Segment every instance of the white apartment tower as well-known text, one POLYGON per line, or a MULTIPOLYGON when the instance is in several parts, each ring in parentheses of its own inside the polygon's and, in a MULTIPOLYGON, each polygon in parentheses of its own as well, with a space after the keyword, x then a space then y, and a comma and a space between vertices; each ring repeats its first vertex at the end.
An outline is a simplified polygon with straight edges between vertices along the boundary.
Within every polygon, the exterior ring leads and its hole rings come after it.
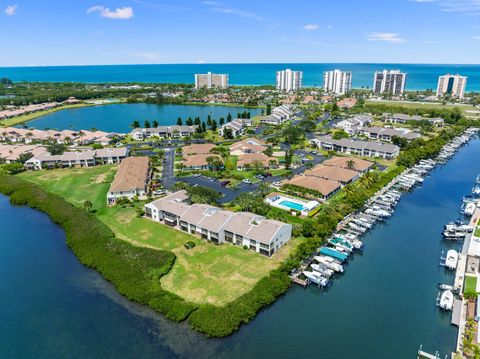
POLYGON ((228 88, 228 74, 213 74, 209 72, 206 74, 195 74, 195 88, 199 89, 202 88, 228 88))
POLYGON ((464 97, 467 80, 467 77, 458 74, 454 75, 450 74, 445 74, 447 75, 439 76, 437 90, 436 94, 438 98, 447 95, 458 98, 462 98, 464 97))
POLYGON ((338 95, 342 95, 350 91, 352 87, 352 72, 344 72, 337 69, 332 71, 328 71, 324 73, 324 90, 327 92, 333 93, 338 95))
POLYGON ((287 70, 277 71, 276 76, 276 86, 277 90, 288 92, 297 90, 302 87, 303 83, 303 71, 293 71, 290 69, 285 69, 287 70))
POLYGON ((374 94, 390 94, 396 96, 403 94, 405 87, 407 74, 402 72, 399 70, 384 70, 380 72, 375 72, 374 79, 373 88, 374 94))

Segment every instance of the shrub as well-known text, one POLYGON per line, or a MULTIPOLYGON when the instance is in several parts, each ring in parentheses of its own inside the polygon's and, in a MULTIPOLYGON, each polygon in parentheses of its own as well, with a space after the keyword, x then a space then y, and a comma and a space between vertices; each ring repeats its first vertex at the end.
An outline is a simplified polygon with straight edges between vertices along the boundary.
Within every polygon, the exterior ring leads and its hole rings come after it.
POLYGON ((187 249, 191 249, 195 247, 196 246, 195 242, 191 241, 189 241, 185 243, 184 246, 187 249))

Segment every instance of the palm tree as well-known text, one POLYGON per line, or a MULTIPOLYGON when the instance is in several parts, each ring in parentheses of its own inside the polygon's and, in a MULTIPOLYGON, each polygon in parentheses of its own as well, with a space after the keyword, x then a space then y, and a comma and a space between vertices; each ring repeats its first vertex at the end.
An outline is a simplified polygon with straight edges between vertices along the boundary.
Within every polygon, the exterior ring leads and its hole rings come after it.
POLYGON ((349 159, 346 163, 348 169, 353 170, 355 169, 355 161, 353 159, 349 159))

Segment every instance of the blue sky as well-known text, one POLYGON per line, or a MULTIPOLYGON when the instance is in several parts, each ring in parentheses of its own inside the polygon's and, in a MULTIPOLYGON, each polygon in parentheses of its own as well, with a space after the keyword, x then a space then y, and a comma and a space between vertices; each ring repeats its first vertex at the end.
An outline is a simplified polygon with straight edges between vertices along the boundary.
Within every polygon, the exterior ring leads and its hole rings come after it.
POLYGON ((480 57, 480 0, 279 0, 275 1, 193 0, 61 0, 0 0, 0 31, 1 37, 0 66, 120 64, 143 63, 203 63, 286 62, 376 62, 409 63, 463 63, 478 64, 480 57))

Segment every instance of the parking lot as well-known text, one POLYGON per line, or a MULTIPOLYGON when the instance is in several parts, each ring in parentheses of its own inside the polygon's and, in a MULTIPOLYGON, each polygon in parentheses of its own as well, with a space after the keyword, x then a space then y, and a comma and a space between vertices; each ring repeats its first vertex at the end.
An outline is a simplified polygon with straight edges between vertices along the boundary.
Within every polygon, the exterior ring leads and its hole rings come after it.
POLYGON ((175 182, 183 182, 187 183, 191 185, 196 185, 205 187, 210 188, 222 193, 223 197, 218 201, 221 203, 225 203, 230 202, 242 193, 255 191, 258 187, 258 184, 248 184, 241 182, 237 185, 238 189, 233 189, 225 187, 221 185, 219 180, 201 175, 196 177, 194 176, 181 177, 175 178, 175 182))

